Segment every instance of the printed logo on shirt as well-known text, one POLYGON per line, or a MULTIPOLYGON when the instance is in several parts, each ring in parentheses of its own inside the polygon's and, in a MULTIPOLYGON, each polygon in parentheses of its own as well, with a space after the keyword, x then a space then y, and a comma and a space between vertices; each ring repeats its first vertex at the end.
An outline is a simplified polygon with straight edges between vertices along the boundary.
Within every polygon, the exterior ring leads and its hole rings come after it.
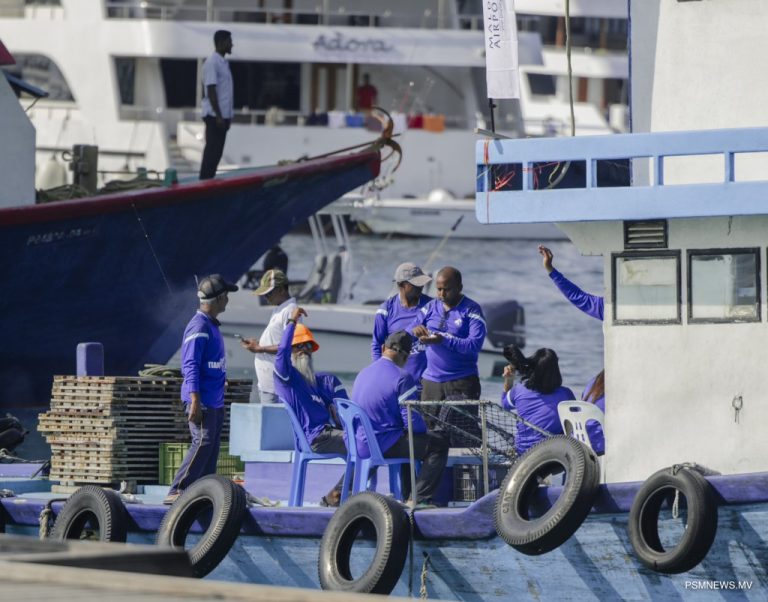
POLYGON ((221 358, 221 360, 217 361, 209 361, 208 364, 208 368, 211 369, 219 369, 223 371, 227 370, 226 369, 226 360, 225 358, 221 358))
POLYGON ((457 327, 460 327, 462 324, 463 323, 462 318, 457 318, 454 322, 457 327))

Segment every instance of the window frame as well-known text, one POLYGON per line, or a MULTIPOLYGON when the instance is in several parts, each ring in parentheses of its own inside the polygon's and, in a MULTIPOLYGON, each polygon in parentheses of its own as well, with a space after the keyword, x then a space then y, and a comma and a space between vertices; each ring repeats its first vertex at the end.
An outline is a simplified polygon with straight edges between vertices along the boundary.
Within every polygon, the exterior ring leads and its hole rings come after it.
POLYGON ((724 324, 747 323, 752 324, 762 322, 762 283, 761 274, 762 268, 760 247, 731 247, 727 248, 687 249, 687 284, 686 288, 687 296, 687 323, 692 324, 724 324), (751 254, 755 256, 756 290, 756 301, 757 309, 755 318, 693 318, 692 287, 692 261, 695 256, 710 255, 727 255, 733 255, 740 254, 744 255, 751 254))
POLYGON ((654 250, 644 251, 626 251, 611 254, 611 286, 612 316, 612 325, 682 325, 682 311, 681 254, 680 250, 654 250), (677 317, 673 319, 652 319, 648 320, 628 319, 617 319, 617 276, 616 263, 617 259, 628 259, 656 259, 671 258, 675 259, 676 276, 675 280, 676 288, 676 297, 677 317))

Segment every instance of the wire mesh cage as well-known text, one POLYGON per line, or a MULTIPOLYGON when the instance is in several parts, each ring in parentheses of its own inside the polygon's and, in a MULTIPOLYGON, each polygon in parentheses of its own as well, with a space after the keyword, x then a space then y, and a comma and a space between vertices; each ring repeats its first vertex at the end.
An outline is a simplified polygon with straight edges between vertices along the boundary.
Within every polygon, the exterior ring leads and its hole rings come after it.
POLYGON ((454 501, 473 501, 489 491, 499 486, 509 467, 516 458, 515 437, 517 417, 497 404, 487 400, 459 400, 425 401, 408 400, 402 403, 410 410, 419 410, 431 431, 444 433, 452 448, 463 448, 465 454, 481 458, 481 465, 457 464, 454 468, 454 501))

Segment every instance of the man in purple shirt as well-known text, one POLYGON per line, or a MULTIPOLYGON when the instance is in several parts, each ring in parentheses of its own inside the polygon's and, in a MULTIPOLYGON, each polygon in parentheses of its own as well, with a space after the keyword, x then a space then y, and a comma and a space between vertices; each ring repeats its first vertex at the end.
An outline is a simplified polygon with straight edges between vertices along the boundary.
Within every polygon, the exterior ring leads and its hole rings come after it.
MULTIPOLYGON (((412 323, 417 316, 420 309, 433 299, 421 293, 423 288, 432 279, 425 275, 421 268, 412 263, 403 263, 396 268, 393 280, 398 288, 398 293, 387 299, 379 308, 376 313, 374 325, 372 345, 372 359, 375 363, 382 355, 382 347, 389 334, 405 329, 412 323)), ((421 378, 427 363, 425 349, 425 345, 416 341, 412 348, 404 369, 412 376, 421 391, 421 378)))
MULTIPOLYGON (((307 315, 303 308, 296 307, 288 319, 276 354, 274 368, 274 382, 277 395, 294 412, 313 451, 320 453, 336 453, 346 456, 346 449, 343 432, 335 415, 333 399, 337 397, 348 398, 348 394, 339 379, 330 373, 314 372, 312 356, 319 348, 309 329, 302 324, 296 324, 300 315, 307 315)), ((343 473, 336 486, 322 498, 321 505, 338 506, 343 480, 343 473)))
MULTIPOLYGON (((430 302, 421 309, 417 318, 408 329, 426 348, 427 367, 422 376, 422 400, 442 400, 479 399, 481 391, 477 365, 478 356, 486 335, 486 325, 483 313, 479 304, 462 294, 463 287, 461 273, 454 267, 446 266, 438 272, 436 280, 437 298, 430 302)), ((477 415, 477 406, 457 406, 452 412, 450 407, 441 408, 439 419, 469 433, 472 437, 466 438, 455 429, 451 429, 451 443, 455 448, 476 445, 479 441, 479 428, 474 419, 477 415)))
POLYGON ((547 271, 551 279, 556 285, 564 296, 576 307, 585 313, 603 322, 604 316, 604 297, 588 294, 566 278, 552 266, 553 254, 550 249, 540 244, 538 248, 539 253, 543 258, 543 266, 547 271))
POLYGON ((183 335, 181 368, 183 377, 181 396, 186 408, 191 439, 191 446, 174 478, 164 503, 172 504, 184 489, 203 476, 215 473, 219 452, 221 431, 224 419, 224 394, 226 383, 226 354, 217 316, 225 311, 228 301, 228 293, 239 290, 237 286, 228 282, 218 273, 201 279, 198 286, 199 309, 188 324, 183 335))
MULTIPOLYGON (((363 408, 370 419, 379 445, 385 457, 409 457, 409 446, 407 424, 407 409, 399 404, 405 400, 417 398, 417 385, 410 373, 403 369, 411 355, 412 335, 402 330, 389 335, 384 342, 381 357, 360 372, 355 380, 353 388, 353 401, 363 408)), ((440 433, 428 432, 424 421, 418 412, 412 411, 414 439, 414 457, 423 462, 416 484, 417 501, 429 504, 440 483, 447 458, 448 443, 440 433)), ((363 458, 370 455, 367 441, 361 427, 356 432, 356 443, 358 452, 363 458)), ((406 498, 410 490, 409 470, 405 464, 402 476, 402 490, 406 498)))

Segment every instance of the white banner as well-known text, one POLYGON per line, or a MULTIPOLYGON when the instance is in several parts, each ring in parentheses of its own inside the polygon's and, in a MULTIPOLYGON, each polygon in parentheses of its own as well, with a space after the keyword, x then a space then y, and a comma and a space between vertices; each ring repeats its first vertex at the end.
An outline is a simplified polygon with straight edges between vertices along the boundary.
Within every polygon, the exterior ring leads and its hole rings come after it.
POLYGON ((494 99, 511 98, 519 98, 518 43, 514 0, 483 0, 483 8, 486 63, 487 96, 494 99))

